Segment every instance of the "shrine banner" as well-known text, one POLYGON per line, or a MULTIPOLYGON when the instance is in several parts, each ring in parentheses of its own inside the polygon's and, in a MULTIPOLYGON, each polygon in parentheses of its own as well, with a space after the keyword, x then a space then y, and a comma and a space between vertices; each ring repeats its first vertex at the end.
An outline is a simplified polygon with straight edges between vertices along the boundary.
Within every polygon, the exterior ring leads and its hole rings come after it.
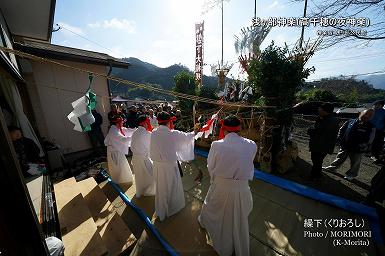
POLYGON ((202 21, 201 23, 197 23, 195 24, 196 44, 196 49, 195 68, 195 79, 198 83, 198 87, 202 85, 203 71, 203 36, 204 26, 204 22, 202 21))

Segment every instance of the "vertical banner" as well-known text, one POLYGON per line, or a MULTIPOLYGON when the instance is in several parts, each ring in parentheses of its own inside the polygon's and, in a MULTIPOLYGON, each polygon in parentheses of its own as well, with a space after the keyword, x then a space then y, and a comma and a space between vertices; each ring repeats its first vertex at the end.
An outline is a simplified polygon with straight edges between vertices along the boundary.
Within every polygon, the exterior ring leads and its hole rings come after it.
POLYGON ((196 49, 195 68, 195 79, 198 83, 199 88, 201 85, 202 87, 203 70, 203 37, 204 25, 204 21, 200 22, 202 23, 197 23, 195 24, 196 44, 196 49))

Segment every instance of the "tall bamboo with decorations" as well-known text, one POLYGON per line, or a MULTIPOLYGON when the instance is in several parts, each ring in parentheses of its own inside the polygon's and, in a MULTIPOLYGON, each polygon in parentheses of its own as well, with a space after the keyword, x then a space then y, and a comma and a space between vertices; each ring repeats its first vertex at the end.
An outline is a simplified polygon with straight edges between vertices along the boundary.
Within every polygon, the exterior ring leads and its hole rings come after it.
POLYGON ((304 49, 297 47, 290 51, 287 46, 283 48, 275 46, 273 41, 266 49, 259 53, 255 53, 256 57, 249 60, 247 64, 249 77, 249 82, 256 92, 254 96, 256 101, 260 102, 266 107, 264 111, 264 122, 261 129, 262 136, 260 140, 260 156, 259 160, 262 170, 267 172, 278 171, 285 167, 280 164, 278 160, 285 152, 290 144, 289 137, 293 118, 292 107, 296 93, 300 90, 305 80, 315 68, 304 68, 306 62, 314 52, 309 50, 315 48, 306 46, 304 49))

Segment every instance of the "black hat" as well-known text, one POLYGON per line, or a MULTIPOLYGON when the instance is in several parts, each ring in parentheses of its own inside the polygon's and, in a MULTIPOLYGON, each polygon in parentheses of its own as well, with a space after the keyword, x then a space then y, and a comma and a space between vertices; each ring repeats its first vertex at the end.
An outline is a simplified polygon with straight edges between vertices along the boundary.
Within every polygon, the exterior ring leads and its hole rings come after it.
POLYGON ((329 103, 324 103, 319 107, 321 108, 326 112, 331 114, 332 112, 333 114, 334 108, 333 104, 329 103))
POLYGON ((232 127, 236 127, 240 126, 241 123, 238 117, 234 115, 231 115, 227 116, 224 120, 224 122, 223 122, 225 126, 232 127))
POLYGON ((171 116, 170 115, 168 112, 164 111, 163 111, 159 113, 158 112, 157 119, 159 124, 165 124, 169 121, 170 121, 171 116))
POLYGON ((20 128, 16 126, 11 125, 9 126, 8 127, 8 131, 10 132, 17 131, 21 131, 21 128, 20 128))
POLYGON ((147 116, 145 115, 141 115, 137 117, 137 122, 140 123, 146 120, 147 118, 147 116))

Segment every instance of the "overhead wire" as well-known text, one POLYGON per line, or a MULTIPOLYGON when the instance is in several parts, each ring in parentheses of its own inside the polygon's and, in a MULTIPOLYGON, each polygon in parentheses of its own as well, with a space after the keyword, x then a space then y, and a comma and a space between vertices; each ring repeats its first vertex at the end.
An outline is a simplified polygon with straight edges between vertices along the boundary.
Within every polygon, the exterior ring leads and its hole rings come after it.
MULTIPOLYGON (((376 74, 380 74, 385 73, 385 69, 383 70, 382 70, 371 72, 355 74, 346 75, 342 75, 330 76, 330 78, 338 78, 343 77, 348 78, 360 76, 371 75, 376 74)), ((312 80, 306 80, 309 82, 319 81, 319 79, 314 79, 312 80)))
MULTIPOLYGON (((385 55, 385 53, 373 53, 371 54, 366 54, 354 56, 344 57, 342 58, 324 59, 312 61, 311 63, 318 64, 316 63, 321 63, 333 61, 347 61, 359 59, 373 58, 377 58, 381 56, 385 55)), ((67 31, 84 39, 98 46, 115 54, 120 55, 111 49, 103 45, 84 36, 78 33, 77 33, 63 25, 57 23, 56 25, 59 29, 55 31, 55 32, 61 29, 67 30, 67 31)), ((352 75, 346 75, 346 77, 363 75, 380 73, 382 72, 375 72, 371 73, 352 75)), ((230 61, 230 65, 232 66, 239 61, 237 60, 239 59, 231 59, 230 61)), ((292 43, 290 44, 285 44, 289 47, 293 46, 297 43, 292 43)))
POLYGON ((95 72, 85 69, 68 65, 54 60, 41 57, 31 54, 17 50, 11 49, 4 47, 0 46, 0 50, 5 52, 12 53, 23 58, 31 59, 36 61, 54 64, 63 67, 78 71, 83 73, 92 74, 96 76, 105 78, 109 80, 118 82, 122 84, 134 86, 140 88, 149 90, 176 97, 201 102, 217 105, 231 106, 233 107, 256 108, 264 109, 267 108, 276 108, 273 106, 262 106, 255 104, 232 103, 215 100, 203 97, 176 92, 157 87, 156 85, 150 84, 144 84, 127 80, 120 78, 108 75, 95 72))
POLYGON ((56 24, 57 27, 58 25, 58 29, 54 32, 61 30, 59 29, 63 29, 71 33, 80 37, 85 40, 94 44, 104 49, 109 51, 109 52, 117 55, 118 56, 123 57, 122 55, 117 53, 113 50, 103 45, 84 36, 80 34, 73 31, 65 26, 64 26, 60 24, 56 24))
MULTIPOLYGON (((90 73, 96 76, 103 77, 109 80, 117 82, 120 84, 129 85, 133 86, 137 88, 145 89, 180 98, 222 106, 237 107, 264 109, 269 108, 276 108, 273 106, 263 106, 255 104, 234 103, 230 102, 225 102, 211 99, 203 97, 176 92, 157 87, 157 85, 149 84, 144 84, 131 81, 111 76, 104 74, 98 73, 85 69, 68 65, 54 60, 41 57, 21 51, 0 46, 0 50, 5 52, 12 53, 23 58, 31 59, 36 61, 54 64, 60 66, 74 70, 84 73, 90 74, 90 73)), ((385 70, 380 70, 378 71, 356 74, 338 76, 341 77, 350 77, 368 75, 381 73, 385 73, 385 70)), ((60 87, 55 89, 61 89, 60 87)))
POLYGON ((351 56, 342 58, 326 59, 317 60, 310 62, 313 63, 322 63, 332 61, 340 61, 353 60, 369 58, 374 58, 379 57, 385 55, 385 53, 374 53, 376 54, 359 55, 355 56, 351 56))

